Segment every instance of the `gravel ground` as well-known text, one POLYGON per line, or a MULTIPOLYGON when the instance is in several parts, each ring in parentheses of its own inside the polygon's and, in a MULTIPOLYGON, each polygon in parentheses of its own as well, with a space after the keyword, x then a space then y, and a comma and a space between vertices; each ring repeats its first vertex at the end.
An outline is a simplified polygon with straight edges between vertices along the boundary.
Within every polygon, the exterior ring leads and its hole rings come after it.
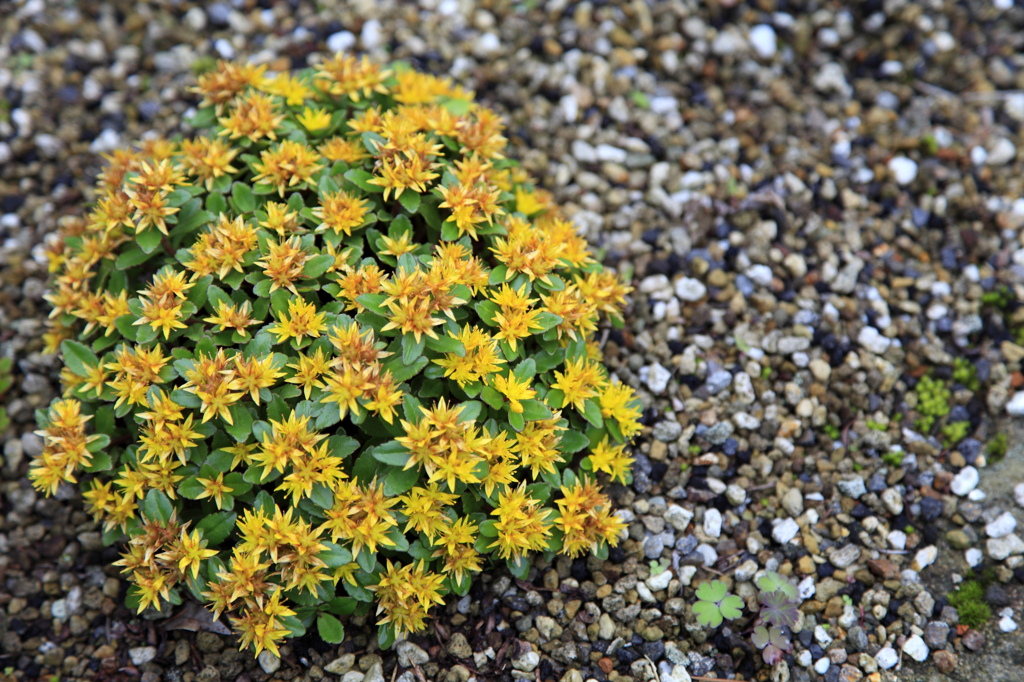
POLYGON ((850 3, 713 0, 554 2, 240 0, 207 4, 180 0, 17 0, 0 6, 0 355, 15 360, 0 476, 0 680, 320 680, 620 680, 684 682, 692 676, 778 681, 976 680, 981 669, 995 682, 1024 680, 1021 633, 1024 544, 1016 528, 1024 498, 1024 432, 1008 417, 1024 415, 1024 155, 1019 153, 1024 119, 1024 9, 1006 0, 850 3), (607 362, 617 375, 640 390, 647 406, 633 485, 611 490, 629 525, 629 538, 607 560, 538 562, 528 581, 484 574, 469 597, 440 609, 429 632, 388 652, 376 651, 372 630, 351 622, 341 648, 305 638, 258 662, 188 613, 171 621, 136 620, 120 605, 125 586, 73 491, 39 499, 22 477, 42 442, 32 432, 33 410, 56 396, 58 361, 40 354, 46 278, 42 244, 63 215, 82 213, 105 152, 148 134, 180 131, 193 73, 217 58, 251 58, 282 70, 333 50, 356 50, 452 75, 506 117, 513 154, 562 202, 609 264, 634 282, 626 329, 606 338, 607 362), (692 616, 693 583, 716 576, 751 601, 751 579, 762 567, 790 575, 802 591, 802 628, 784 662, 769 671, 749 644, 744 620, 708 632, 692 616), (946 594, 971 573, 983 582, 994 617, 980 630, 962 625, 946 594))

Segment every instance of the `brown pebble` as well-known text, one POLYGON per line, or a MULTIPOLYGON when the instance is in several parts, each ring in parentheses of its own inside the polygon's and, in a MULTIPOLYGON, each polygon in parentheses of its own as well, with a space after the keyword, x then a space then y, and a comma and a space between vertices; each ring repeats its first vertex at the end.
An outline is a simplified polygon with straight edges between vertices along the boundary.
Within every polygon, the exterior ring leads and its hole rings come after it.
POLYGON ((958 661, 958 656, 954 653, 947 650, 941 650, 934 653, 933 659, 940 672, 948 674, 952 672, 957 667, 958 661))
POLYGON ((603 657, 598 661, 598 665, 606 675, 610 673, 614 668, 614 663, 611 659, 607 657, 603 657))
POLYGON ((978 651, 984 648, 986 641, 985 636, 977 630, 969 629, 962 637, 962 644, 968 649, 972 651, 978 651))
POLYGON ((899 566, 887 559, 873 559, 867 561, 868 569, 883 580, 894 580, 899 577, 900 573, 899 566))

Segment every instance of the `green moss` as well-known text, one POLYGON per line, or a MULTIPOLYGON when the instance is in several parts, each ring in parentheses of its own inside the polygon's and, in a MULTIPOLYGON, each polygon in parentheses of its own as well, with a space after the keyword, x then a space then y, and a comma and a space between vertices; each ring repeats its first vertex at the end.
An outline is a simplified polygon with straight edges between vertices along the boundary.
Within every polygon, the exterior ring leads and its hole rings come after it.
POLYGON ((958 443, 966 437, 970 431, 970 421, 959 421, 947 424, 942 427, 941 432, 948 447, 951 447, 958 443))
POLYGON ((950 604, 957 609, 960 623, 976 629, 981 627, 992 618, 991 608, 984 600, 984 589, 982 583, 977 580, 966 580, 955 590, 947 595, 950 604))
POLYGON ((899 451, 892 451, 882 456, 883 462, 892 467, 898 467, 902 465, 905 452, 899 451))
POLYGON ((944 417, 949 414, 950 410, 949 400, 951 395, 948 387, 940 380, 935 379, 929 375, 924 375, 914 389, 918 399, 917 410, 919 417, 915 422, 915 427, 923 433, 930 433, 937 419, 944 417))
POLYGON ((998 433, 986 446, 986 453, 993 462, 998 462, 1006 455, 1008 448, 1008 439, 1006 433, 998 433))
POLYGON ((960 384, 971 391, 976 391, 980 389, 980 384, 975 366, 965 358, 956 358, 954 362, 953 381, 960 384))
POLYGON ((887 424, 869 419, 866 423, 867 427, 870 429, 883 432, 887 430, 887 424))
POLYGON ((826 424, 823 428, 824 433, 832 440, 837 440, 840 435, 840 429, 836 426, 832 424, 826 424))

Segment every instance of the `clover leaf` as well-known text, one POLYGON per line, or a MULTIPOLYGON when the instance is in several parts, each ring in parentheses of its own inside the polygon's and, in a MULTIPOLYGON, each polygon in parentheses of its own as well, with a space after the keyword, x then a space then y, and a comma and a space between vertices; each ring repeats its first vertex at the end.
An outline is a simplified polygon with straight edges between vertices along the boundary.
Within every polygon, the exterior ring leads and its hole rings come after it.
POLYGON ((700 584, 696 591, 697 603, 693 605, 693 611, 699 623, 706 627, 718 627, 726 619, 734 619, 740 617, 743 602, 740 597, 729 594, 726 584, 718 580, 700 584))
POLYGON ((761 617, 766 621, 776 626, 786 626, 791 628, 795 627, 799 618, 798 602, 788 596, 783 590, 760 594, 760 600, 762 604, 761 617))

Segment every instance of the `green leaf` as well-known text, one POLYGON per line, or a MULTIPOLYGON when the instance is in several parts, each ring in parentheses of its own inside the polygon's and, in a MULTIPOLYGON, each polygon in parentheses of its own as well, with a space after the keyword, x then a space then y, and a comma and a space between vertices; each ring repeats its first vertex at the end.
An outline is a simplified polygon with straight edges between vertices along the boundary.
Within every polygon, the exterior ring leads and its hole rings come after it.
POLYGON ((188 499, 195 500, 205 491, 205 487, 198 481, 196 477, 189 477, 179 483, 177 490, 180 495, 188 499))
POLYGON ((332 542, 324 542, 320 543, 327 548, 317 555, 320 560, 324 561, 328 568, 338 568, 348 564, 352 561, 352 555, 350 550, 332 542))
POLYGON ((322 483, 316 483, 310 490, 309 498, 312 502, 322 509, 328 509, 332 507, 334 500, 333 495, 328 486, 322 483))
POLYGON ((65 338, 61 343, 61 350, 65 363, 72 372, 79 376, 87 376, 89 369, 94 368, 99 364, 99 359, 88 347, 80 343, 65 338))
POLYGON ((437 339, 426 337, 425 342, 427 348, 436 352, 454 354, 460 357, 465 357, 465 348, 460 340, 449 335, 440 335, 437 339))
POLYGON ((390 466, 399 467, 404 467, 410 459, 411 455, 405 447, 395 441, 390 441, 373 449, 372 456, 378 461, 390 466))
POLYGON ((698 601, 693 606, 693 611, 698 623, 706 627, 717 627, 723 623, 723 617, 717 605, 713 603, 702 601, 698 601))
POLYGON ((359 449, 360 445, 358 441, 353 438, 345 436, 333 436, 328 439, 328 450, 331 456, 342 458, 346 457, 359 449))
POLYGON ((705 582, 699 585, 695 595, 698 600, 712 602, 718 602, 725 598, 728 592, 727 585, 723 582, 714 579, 713 581, 705 582))
POLYGON ((321 254, 311 258, 304 264, 302 272, 303 276, 314 279, 318 278, 324 274, 335 262, 335 257, 329 254, 321 254))
POLYGON ((234 403, 230 408, 233 424, 225 424, 225 430, 239 442, 244 442, 252 432, 253 419, 251 414, 247 408, 242 403, 234 403))
POLYGON ((353 168, 346 172, 343 177, 347 180, 351 182, 364 191, 374 193, 383 193, 384 190, 382 186, 374 184, 370 184, 369 180, 375 179, 373 175, 366 171, 358 168, 353 168))
POLYGON ((235 182, 231 189, 232 203, 239 213, 252 213, 256 208, 256 199, 251 189, 248 184, 241 182, 235 182))
POLYGON ((533 421, 552 418, 552 414, 545 404, 537 400, 530 399, 521 401, 523 408, 523 417, 528 421, 533 421))
POLYGON ((324 642, 331 644, 340 644, 344 639, 344 629, 341 623, 335 616, 325 613, 321 613, 317 618, 317 630, 319 635, 324 642))
POLYGON ((125 270, 140 265, 148 260, 153 256, 153 252, 147 253, 133 245, 118 255, 114 266, 119 270, 125 270))
POLYGON ((424 336, 421 335, 420 339, 417 341, 412 334, 403 334, 401 337, 402 361, 406 366, 411 365, 422 355, 424 346, 424 336))
POLYGON ((581 451, 590 446, 590 439, 583 433, 570 429, 561 432, 560 448, 563 453, 568 454, 574 454, 581 451))
POLYGON ((494 389, 488 386, 484 386, 481 391, 480 395, 481 399, 485 402, 492 408, 496 410, 504 409, 504 399, 501 393, 494 389))
POLYGON ((739 596, 733 595, 729 595, 721 601, 719 606, 721 614, 725 619, 732 620, 740 617, 744 602, 739 596))
POLYGON ((478 421, 482 411, 483 411, 483 404, 478 401, 467 401, 460 404, 461 410, 458 417, 458 422, 463 422, 478 421))
POLYGON ((350 597, 337 597, 327 602, 326 608, 332 613, 341 616, 348 616, 353 614, 358 606, 358 602, 354 599, 350 597))
POLYGON ((135 238, 135 242, 144 253, 148 254, 152 254, 160 247, 162 239, 162 234, 156 228, 152 227, 136 234, 135 238))
POLYGON ((421 200, 420 194, 407 189, 408 190, 403 191, 398 200, 408 213, 412 215, 416 214, 420 206, 421 200))
POLYGON ((227 539, 234 529, 236 524, 237 515, 232 512, 221 511, 211 514, 202 519, 196 527, 203 532, 203 536, 207 541, 210 546, 215 546, 227 539))
POLYGON ((516 432, 521 432, 525 427, 525 418, 521 413, 509 412, 509 423, 516 432))
POLYGON ((418 467, 414 467, 406 470, 396 468, 389 472, 384 481, 383 489, 384 495, 390 497, 404 493, 413 488, 420 479, 420 472, 418 467))
POLYGON ((587 399, 584 403, 583 417, 592 425, 600 429, 604 424, 603 416, 602 416, 599 404, 594 399, 587 399))
POLYGON ((513 371, 513 376, 520 381, 529 380, 533 378, 536 374, 536 362, 531 358, 527 358, 518 364, 513 371))
POLYGON ((147 519, 159 521, 165 523, 169 521, 174 510, 172 502, 162 491, 152 489, 147 492, 143 501, 143 514, 147 519))
MULTIPOLYGON (((104 452, 102 453, 97 453, 92 456, 90 464, 87 466, 82 466, 83 470, 89 473, 95 473, 112 470, 113 463, 110 455, 104 452)), ((4 412, 3 408, 0 408, 0 413, 4 412)))

